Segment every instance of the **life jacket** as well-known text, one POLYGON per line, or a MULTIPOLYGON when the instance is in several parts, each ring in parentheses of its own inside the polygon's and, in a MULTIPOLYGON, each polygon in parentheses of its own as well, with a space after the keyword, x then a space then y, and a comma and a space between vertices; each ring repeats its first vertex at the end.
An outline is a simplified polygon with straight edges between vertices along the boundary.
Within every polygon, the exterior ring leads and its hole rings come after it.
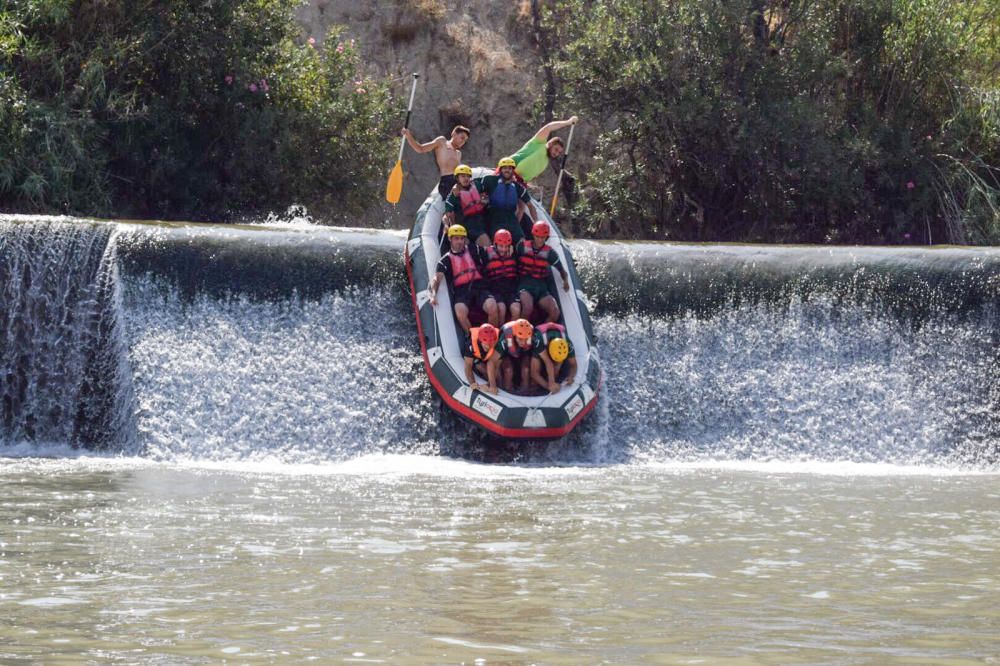
POLYGON ((468 189, 457 188, 460 205, 463 215, 467 217, 479 214, 486 210, 481 200, 481 194, 473 182, 468 189))
POLYGON ((554 322, 546 322, 535 326, 534 330, 540 332, 542 341, 546 348, 552 339, 561 338, 565 338, 565 328, 564 326, 554 322))
POLYGON ((475 358, 482 361, 487 361, 494 353, 496 345, 493 345, 485 355, 485 356, 482 355, 481 348, 479 344, 479 337, 480 327, 477 327, 470 329, 472 351, 475 358))
POLYGON ((468 247, 465 250, 461 255, 457 255, 452 252, 447 253, 450 258, 452 272, 452 286, 457 288, 483 278, 468 247))
POLYGON ((516 279, 518 276, 518 266, 517 259, 512 252, 509 257, 501 257, 495 246, 491 246, 486 249, 487 259, 484 269, 485 277, 491 281, 498 281, 508 279, 516 279))
POLYGON ((490 196, 490 207, 494 209, 503 210, 515 210, 517 206, 518 196, 516 186, 514 182, 506 183, 501 179, 493 192, 490 196))
POLYGON ((525 239, 519 243, 523 247, 523 251, 518 253, 518 257, 519 271, 520 275, 541 280, 547 280, 550 275, 550 269, 549 256, 553 251, 551 247, 546 244, 536 251, 531 242, 525 239))
POLYGON ((522 354, 530 351, 530 347, 527 349, 521 348, 517 343, 513 331, 512 322, 503 325, 501 329, 501 337, 505 339, 506 343, 506 347, 510 356, 514 358, 520 358, 522 354))

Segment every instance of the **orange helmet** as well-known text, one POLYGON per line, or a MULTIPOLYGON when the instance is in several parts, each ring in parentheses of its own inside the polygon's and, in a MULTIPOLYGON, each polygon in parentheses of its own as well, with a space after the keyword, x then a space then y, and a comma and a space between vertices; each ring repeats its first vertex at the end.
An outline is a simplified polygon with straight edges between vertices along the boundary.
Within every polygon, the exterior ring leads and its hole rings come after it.
POLYGON ((547 222, 543 221, 538 221, 533 224, 531 231, 533 236, 537 236, 543 238, 548 238, 550 235, 550 228, 547 222))
POLYGON ((516 338, 526 339, 531 337, 533 332, 533 326, 528 320, 521 318, 511 322, 511 328, 513 333, 516 338))
POLYGON ((512 234, 506 229, 498 229, 494 235, 493 240, 495 245, 500 246, 509 246, 513 244, 512 234))
POLYGON ((499 329, 488 323, 486 323, 479 327, 478 339, 486 346, 490 347, 494 346, 497 342, 499 338, 499 329))

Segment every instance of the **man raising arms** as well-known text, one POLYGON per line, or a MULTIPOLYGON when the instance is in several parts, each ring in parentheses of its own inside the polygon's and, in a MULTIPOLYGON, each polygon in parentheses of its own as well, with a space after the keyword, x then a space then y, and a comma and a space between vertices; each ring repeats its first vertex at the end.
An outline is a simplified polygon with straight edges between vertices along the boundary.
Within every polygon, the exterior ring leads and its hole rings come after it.
POLYGON ((566 120, 550 122, 538 130, 535 135, 518 150, 512 157, 516 164, 515 172, 527 183, 539 176, 549 165, 549 161, 560 158, 565 151, 565 143, 560 137, 549 138, 551 133, 558 130, 577 123, 577 115, 566 120))
POLYGON ((434 152, 440 175, 438 190, 442 200, 446 199, 456 181, 453 170, 461 164, 461 149, 469 139, 471 133, 469 129, 458 124, 452 129, 450 139, 439 136, 427 143, 419 143, 413 136, 411 131, 407 128, 402 128, 402 134, 406 139, 411 148, 418 153, 434 152))

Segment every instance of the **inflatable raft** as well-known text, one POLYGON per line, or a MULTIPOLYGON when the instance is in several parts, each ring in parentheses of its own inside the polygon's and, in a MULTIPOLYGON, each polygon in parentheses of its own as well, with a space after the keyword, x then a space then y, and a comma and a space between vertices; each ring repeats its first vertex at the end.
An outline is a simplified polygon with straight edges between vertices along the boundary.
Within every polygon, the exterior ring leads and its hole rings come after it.
MULTIPOLYGON (((446 405, 458 415, 499 437, 523 439, 554 439, 568 434, 596 405, 602 378, 600 361, 586 304, 569 247, 542 205, 535 201, 535 211, 552 227, 548 243, 559 256, 568 274, 571 288, 569 292, 550 284, 551 292, 558 295, 562 323, 575 350, 578 367, 574 384, 564 387, 559 393, 533 396, 519 395, 500 390, 496 396, 471 390, 465 378, 464 361, 461 351, 464 333, 455 320, 449 290, 443 286, 438 290, 437 307, 431 305, 428 288, 441 256, 443 202, 435 189, 420 208, 405 247, 404 252, 425 369, 432 385, 446 405)), ((493 171, 479 168, 474 171, 475 178, 493 171)))

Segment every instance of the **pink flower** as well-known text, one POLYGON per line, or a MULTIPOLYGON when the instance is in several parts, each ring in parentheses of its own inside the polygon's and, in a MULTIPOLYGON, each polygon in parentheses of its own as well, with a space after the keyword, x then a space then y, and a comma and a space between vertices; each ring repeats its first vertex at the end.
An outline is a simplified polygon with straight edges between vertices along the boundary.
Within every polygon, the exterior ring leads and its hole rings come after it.
POLYGON ((344 47, 343 43, 338 43, 337 47, 336 48, 336 52, 341 53, 343 53, 344 49, 344 47))
POLYGON ((915 184, 913 181, 909 181, 905 184, 908 190, 912 190, 915 188, 915 184))
POLYGON ((248 85, 248 90, 249 88, 250 92, 255 93, 259 90, 256 83, 252 83, 248 85))
POLYGON ((358 88, 356 88, 356 93, 361 94, 365 94, 366 90, 364 88, 360 87, 358 88))
POLYGON ((266 79, 261 79, 260 83, 260 87, 264 93, 269 91, 269 87, 267 83, 266 79))
POLYGON ((316 41, 314 37, 309 37, 307 41, 307 42, 310 47, 314 47, 316 43, 316 41))
POLYGON ((926 140, 931 141, 933 138, 933 136, 931 135, 927 135, 926 138, 926 140))
POLYGON ((232 74, 227 74, 224 78, 226 84, 228 85, 232 85, 234 78, 232 74))

